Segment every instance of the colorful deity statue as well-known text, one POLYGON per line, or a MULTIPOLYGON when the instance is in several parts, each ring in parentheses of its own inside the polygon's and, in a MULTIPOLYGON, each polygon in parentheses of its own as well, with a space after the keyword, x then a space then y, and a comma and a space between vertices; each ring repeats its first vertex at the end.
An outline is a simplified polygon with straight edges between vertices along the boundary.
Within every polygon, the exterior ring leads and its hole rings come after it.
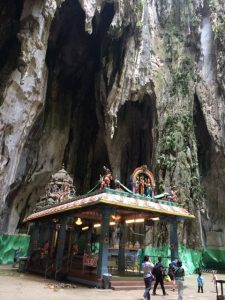
POLYGON ((146 196, 151 197, 152 195, 151 183, 149 178, 146 178, 145 181, 145 194, 146 196))
POLYGON ((139 188, 139 193, 143 195, 145 190, 145 183, 144 176, 142 176, 140 177, 139 188))
POLYGON ((169 196, 170 200, 172 197, 172 201, 177 202, 177 191, 176 186, 173 186, 171 189, 170 194, 170 198, 169 196))
POLYGON ((135 188, 134 192, 137 193, 139 193, 139 190, 140 184, 138 176, 135 183, 135 188))
POLYGON ((136 193, 147 196, 148 197, 152 197, 154 194, 154 189, 155 185, 154 178, 153 174, 148 169, 146 165, 143 165, 143 166, 136 168, 133 173, 131 177, 132 179, 132 187, 133 193, 136 193))
POLYGON ((109 170, 111 169, 109 169, 104 166, 103 168, 104 170, 104 174, 105 175, 101 176, 100 181, 100 189, 102 189, 106 187, 110 187, 110 184, 113 178, 112 176, 112 172, 109 170))

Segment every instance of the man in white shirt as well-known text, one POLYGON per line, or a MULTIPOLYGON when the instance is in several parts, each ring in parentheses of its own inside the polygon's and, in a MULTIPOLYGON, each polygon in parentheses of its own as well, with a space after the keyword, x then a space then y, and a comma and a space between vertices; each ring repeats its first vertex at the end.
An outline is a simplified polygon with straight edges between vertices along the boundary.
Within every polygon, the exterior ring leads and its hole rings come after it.
POLYGON ((153 270, 154 265, 153 263, 149 261, 149 257, 148 256, 144 256, 143 262, 142 265, 142 269, 144 277, 145 289, 143 297, 146 300, 150 300, 150 294, 151 284, 154 279, 154 277, 152 273, 152 268, 153 270))

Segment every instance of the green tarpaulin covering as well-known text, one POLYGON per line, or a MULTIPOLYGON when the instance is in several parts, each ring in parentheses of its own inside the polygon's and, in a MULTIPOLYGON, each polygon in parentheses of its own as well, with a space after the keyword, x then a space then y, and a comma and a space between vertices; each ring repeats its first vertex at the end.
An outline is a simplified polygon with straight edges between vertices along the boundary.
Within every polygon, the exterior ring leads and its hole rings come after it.
MULTIPOLYGON (((186 248, 180 245, 179 248, 179 257, 182 261, 187 274, 193 274, 197 268, 206 269, 225 270, 225 250, 206 248, 201 251, 186 248)), ((0 264, 9 264, 13 263, 14 254, 16 249, 20 248, 20 257, 27 256, 28 247, 29 247, 30 236, 21 234, 15 235, 4 234, 0 236, 0 264)), ((146 247, 144 251, 144 255, 149 255, 153 263, 157 262, 158 255, 163 258, 163 264, 168 267, 170 262, 170 255, 171 255, 169 247, 156 248, 146 247)))
POLYGON ((3 234, 4 235, 0 235, 0 264, 9 264, 13 263, 14 254, 16 249, 20 248, 20 252, 19 256, 22 257, 27 256, 28 246, 29 246, 30 236, 21 234, 15 235, 17 234, 13 235, 3 234))
POLYGON ((207 248, 203 250, 202 255, 202 264, 203 268, 208 269, 212 269, 224 271, 225 269, 225 250, 215 249, 209 248, 207 248))
MULTIPOLYGON (((179 257, 181 260, 186 271, 186 274, 193 274, 198 268, 203 269, 207 269, 212 270, 214 269, 220 271, 225 271, 225 250, 207 248, 198 251, 196 250, 186 248, 180 245, 179 248, 179 257)), ((150 256, 152 261, 155 263, 157 261, 157 257, 160 256, 163 258, 163 263, 168 267, 170 260, 170 251, 169 247, 157 248, 153 248, 147 247, 145 250, 145 254, 150 256)))
MULTIPOLYGON (((202 258, 202 251, 198 251, 179 246, 179 257, 181 260, 185 269, 187 275, 188 274, 192 274, 195 272, 196 268, 199 268, 201 264, 202 258)), ((149 255, 150 256, 153 263, 157 262, 157 257, 160 256, 162 257, 162 261, 165 266, 168 267, 170 262, 171 262, 170 257, 171 253, 170 252, 170 248, 168 247, 158 248, 154 248, 146 247, 145 250, 145 255, 149 255)))

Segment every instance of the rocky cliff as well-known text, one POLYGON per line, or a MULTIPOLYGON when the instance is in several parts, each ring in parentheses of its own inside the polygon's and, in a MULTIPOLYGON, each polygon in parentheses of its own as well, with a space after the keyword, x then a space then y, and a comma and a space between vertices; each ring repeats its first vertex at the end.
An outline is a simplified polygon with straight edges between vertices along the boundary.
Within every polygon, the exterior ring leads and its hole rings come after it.
POLYGON ((103 164, 110 166, 115 177, 128 185, 131 172, 139 165, 147 164, 156 176, 158 192, 166 189, 175 183, 179 191, 179 202, 196 214, 196 222, 181 224, 180 238, 184 245, 199 247, 204 246, 225 247, 225 210, 224 206, 225 166, 224 144, 225 138, 224 80, 225 76, 224 60, 225 6, 223 0, 156 0, 10 0, 0 2, 0 121, 0 214, 0 228, 2 232, 12 232, 21 227, 21 221, 33 208, 51 174, 60 168, 63 162, 74 178, 75 185, 79 193, 84 193, 95 184, 103 164))

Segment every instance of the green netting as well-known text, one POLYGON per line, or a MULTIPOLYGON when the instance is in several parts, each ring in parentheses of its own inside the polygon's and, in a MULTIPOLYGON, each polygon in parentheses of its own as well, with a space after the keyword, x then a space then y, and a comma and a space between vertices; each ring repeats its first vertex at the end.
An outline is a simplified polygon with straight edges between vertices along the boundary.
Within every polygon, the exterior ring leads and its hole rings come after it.
POLYGON ((215 249, 210 248, 206 248, 203 250, 202 259, 202 267, 206 269, 210 269, 223 270, 224 272, 225 266, 225 250, 215 249))
MULTIPOLYGON (((225 250, 206 248, 202 251, 195 250, 186 248, 180 245, 179 248, 179 257, 182 261, 186 271, 186 274, 190 274, 194 273, 197 268, 213 269, 220 270, 224 270, 225 260, 225 250)), ((26 235, 10 235, 4 234, 0 236, 0 264, 9 264, 13 262, 14 252, 15 254, 15 249, 20 248, 20 256, 27 256, 27 251, 29 246, 30 236, 26 235)), ((170 261, 170 255, 171 255, 169 247, 156 248, 146 247, 144 251, 144 255, 149 255, 153 263, 155 263, 159 255, 163 258, 163 262, 168 268, 170 261)))
POLYGON ((185 269, 187 275, 188 274, 193 274, 197 268, 201 267, 202 261, 202 251, 199 251, 191 249, 186 248, 182 246, 179 246, 179 257, 181 260, 185 269))
MULTIPOLYGON (((188 274, 193 274, 197 268, 201 265, 202 259, 202 251, 199 251, 186 248, 182 246, 179 246, 179 257, 181 260, 185 269, 187 275, 188 274)), ((169 247, 157 248, 146 247, 144 253, 146 255, 150 256, 153 263, 157 262, 157 257, 160 256, 162 257, 162 261, 165 266, 168 267, 170 262, 171 262, 170 257, 171 253, 169 247)))
POLYGON ((18 234, 19 235, 14 235, 2 234, 4 235, 0 235, 0 264, 8 264, 13 263, 14 254, 16 249, 20 248, 20 257, 27 256, 27 253, 29 245, 30 240, 30 236, 26 235, 18 234))
POLYGON ((150 247, 146 247, 144 251, 144 255, 148 255, 151 259, 152 262, 155 263, 158 261, 158 257, 161 256, 163 260, 163 263, 168 266, 170 262, 170 251, 169 247, 155 248, 150 247))

